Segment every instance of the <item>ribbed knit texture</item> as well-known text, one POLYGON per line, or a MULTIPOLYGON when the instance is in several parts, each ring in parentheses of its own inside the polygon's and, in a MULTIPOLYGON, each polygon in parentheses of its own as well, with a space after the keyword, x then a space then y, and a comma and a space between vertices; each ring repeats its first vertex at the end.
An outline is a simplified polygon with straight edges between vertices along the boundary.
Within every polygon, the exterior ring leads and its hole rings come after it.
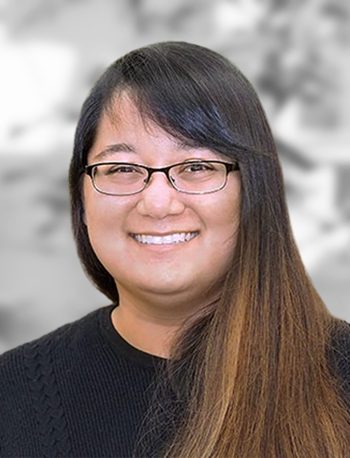
POLYGON ((67 429, 67 424, 60 394, 57 383, 57 378, 54 370, 53 355, 53 345, 51 341, 46 341, 42 346, 38 342, 24 349, 24 363, 29 387, 32 395, 33 405, 38 427, 39 439, 42 445, 42 454, 46 457, 55 457, 67 455, 72 453, 70 440, 67 429))
MULTIPOLYGON (((10 351, 0 357, 0 457, 76 457, 96 457, 130 458, 132 454, 138 431, 144 431, 141 427, 150 403, 160 399, 153 399, 155 382, 164 368, 165 360, 138 350, 125 341, 114 329, 110 316, 114 306, 110 305, 93 312, 78 321, 64 326, 41 338, 10 351)), ((333 366, 343 382, 344 395, 350 400, 350 326, 345 322, 330 354, 333 366)), ((152 456, 159 456, 159 442, 150 440, 152 456)), ((167 427, 162 422, 159 438, 165 440, 167 427)), ((170 410, 166 406, 163 410, 165 415, 170 410)), ((147 429, 147 418, 144 424, 147 429)))
POLYGON ((2 355, 0 361, 0 457, 131 457, 137 431, 147 410, 153 393, 152 383, 164 365, 164 360, 133 348, 114 330, 110 317, 113 305, 100 309, 73 323, 64 326, 41 338, 2 355))

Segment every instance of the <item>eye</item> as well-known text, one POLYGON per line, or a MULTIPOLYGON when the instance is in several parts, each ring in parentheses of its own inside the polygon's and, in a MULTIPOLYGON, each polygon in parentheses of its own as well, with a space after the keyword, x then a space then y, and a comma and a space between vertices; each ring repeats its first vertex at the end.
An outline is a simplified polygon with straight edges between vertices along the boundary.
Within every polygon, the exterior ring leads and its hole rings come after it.
POLYGON ((103 166, 104 168, 104 174, 106 175, 123 174, 142 173, 142 169, 138 167, 131 164, 121 164, 107 165, 107 164, 103 166))
POLYGON ((184 172, 188 172, 192 173, 197 172, 205 172, 214 170, 214 168, 212 164, 203 162, 196 162, 194 163, 184 164, 182 171, 184 172))

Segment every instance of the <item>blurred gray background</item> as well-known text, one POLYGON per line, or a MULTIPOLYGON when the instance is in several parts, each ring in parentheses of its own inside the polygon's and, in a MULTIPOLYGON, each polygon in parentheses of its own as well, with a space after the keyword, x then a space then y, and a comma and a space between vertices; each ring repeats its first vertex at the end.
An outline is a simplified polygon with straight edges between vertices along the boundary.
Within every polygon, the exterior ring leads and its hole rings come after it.
POLYGON ((0 352, 41 335, 108 302, 86 279, 77 258, 70 230, 69 211, 66 176, 79 109, 93 82, 108 64, 133 48, 161 40, 191 41, 217 50, 235 62, 254 84, 265 106, 279 149, 285 176, 287 194, 293 227, 308 272, 332 313, 350 322, 350 58, 350 2, 343 0, 171 0, 0 0, 0 296, 0 352))

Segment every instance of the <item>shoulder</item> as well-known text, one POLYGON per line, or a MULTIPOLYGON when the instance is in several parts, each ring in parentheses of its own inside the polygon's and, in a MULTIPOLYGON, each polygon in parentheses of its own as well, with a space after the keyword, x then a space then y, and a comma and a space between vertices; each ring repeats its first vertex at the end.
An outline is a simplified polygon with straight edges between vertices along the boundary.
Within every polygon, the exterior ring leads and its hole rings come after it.
POLYGON ((37 339, 19 346, 2 354, 0 360, 0 456, 4 450, 11 456, 25 456, 31 456, 41 440, 41 431, 46 431, 48 427, 56 431, 55 436, 60 437, 60 432, 65 431, 65 418, 63 412, 63 399, 75 399, 78 386, 73 397, 69 391, 72 384, 77 383, 82 359, 87 365, 91 358, 92 348, 96 348, 99 336, 99 316, 107 308, 100 308, 73 322, 66 324, 51 332, 37 339))
POLYGON ((341 386, 345 393, 350 397, 350 325, 348 322, 341 320, 337 320, 336 324, 333 329, 329 350, 329 360, 337 378, 340 380, 341 386))
POLYGON ((0 357, 0 380, 3 382, 7 380, 18 381, 19 383, 26 367, 26 363, 29 357, 35 353, 43 353, 57 345, 62 346, 71 336, 75 324, 71 323, 63 326, 53 331, 34 340, 21 345, 4 353, 0 357))
POLYGON ((0 358, 0 412, 0 444, 1 442, 1 435, 5 435, 11 442, 16 441, 15 434, 22 434, 24 438, 28 431, 33 431, 35 419, 42 418, 47 409, 54 409, 58 404, 58 391, 68 381, 76 378, 83 361, 88 365, 94 348, 98 347, 99 340, 99 317, 108 307, 104 307, 90 313, 82 318, 62 326, 55 330, 37 339, 19 346, 2 354, 0 358), (21 424, 22 431, 18 429, 21 424))
POLYGON ((0 355, 0 395, 10 384, 14 385, 14 381, 18 384, 25 383, 26 378, 31 369, 35 368, 39 365, 44 366, 49 363, 53 359, 57 360, 69 358, 70 354, 74 352, 77 357, 76 350, 79 348, 83 348, 88 338, 93 338, 94 331, 97 327, 96 325, 99 315, 104 308, 94 311, 75 321, 64 325, 30 342, 23 344, 0 355))

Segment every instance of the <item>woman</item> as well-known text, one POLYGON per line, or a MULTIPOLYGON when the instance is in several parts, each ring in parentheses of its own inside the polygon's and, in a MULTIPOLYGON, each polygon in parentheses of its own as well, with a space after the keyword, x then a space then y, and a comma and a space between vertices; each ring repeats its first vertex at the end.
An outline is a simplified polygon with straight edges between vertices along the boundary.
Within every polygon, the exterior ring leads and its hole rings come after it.
POLYGON ((241 73, 223 57, 203 47, 181 42, 166 42, 135 50, 112 64, 97 82, 83 106, 77 128, 69 179, 71 194, 73 228, 80 257, 88 275, 112 303, 33 342, 6 353, 1 359, 1 456, 143 457, 148 456, 199 458, 208 457, 350 457, 350 325, 330 315, 308 279, 290 229, 281 172, 272 135, 256 93, 241 73))

